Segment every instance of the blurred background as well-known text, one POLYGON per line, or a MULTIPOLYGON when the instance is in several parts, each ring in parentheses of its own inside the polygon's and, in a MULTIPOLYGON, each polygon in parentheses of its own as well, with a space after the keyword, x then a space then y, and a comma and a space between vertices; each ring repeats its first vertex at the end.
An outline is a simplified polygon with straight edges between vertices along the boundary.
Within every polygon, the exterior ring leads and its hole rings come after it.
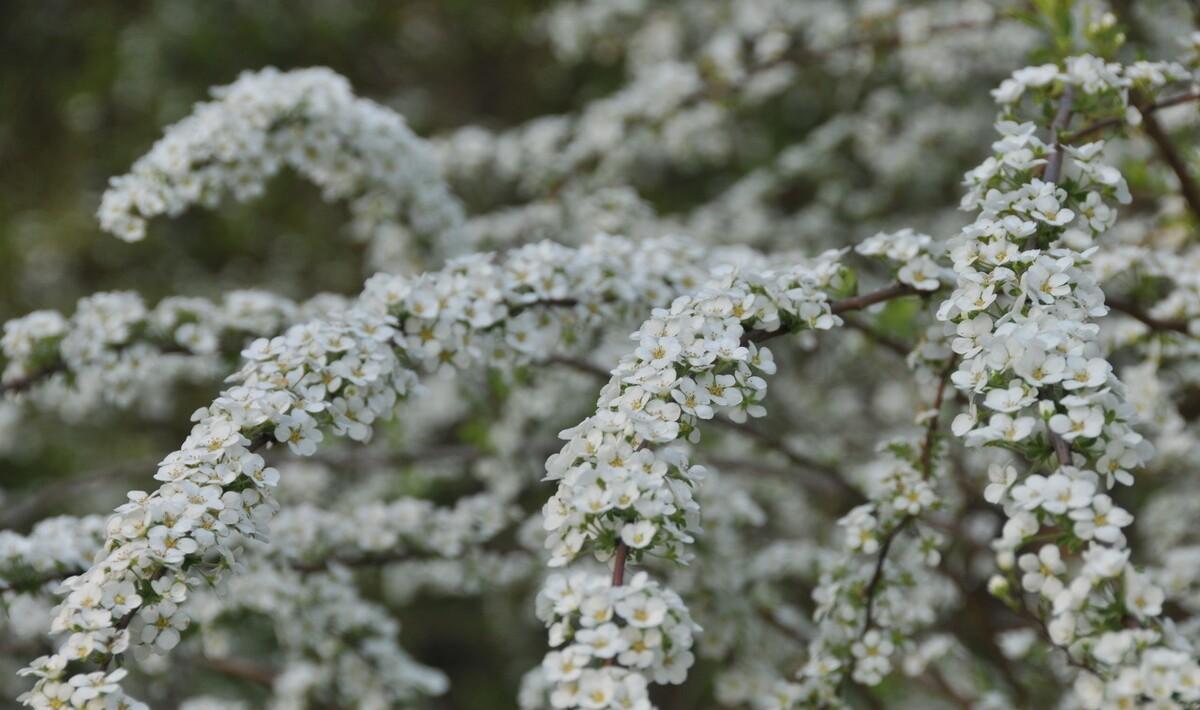
POLYGON ((272 66, 285 69, 324 65, 347 77, 357 92, 402 112, 419 134, 429 136, 469 123, 499 129, 545 113, 565 111, 620 79, 611 67, 559 66, 534 29, 540 3, 519 1, 339 2, 334 0, 167 2, 70 2, 4 3, 0 10, 0 161, 5 167, 0 178, 0 317, 7 319, 36 308, 70 309, 79 296, 99 290, 133 287, 151 301, 171 293, 216 294, 227 288, 259 285, 299 299, 322 290, 353 293, 361 286, 360 259, 345 257, 346 242, 336 238, 346 216, 320 200, 315 188, 284 177, 264 200, 219 211, 195 210, 179 220, 155 224, 154 238, 129 247, 99 231, 93 216, 109 177, 121 174, 173 123, 184 117, 212 86, 230 83, 243 71, 272 66))
MULTIPOLYGON (((614 0, 632 18, 589 33, 571 29, 555 8, 589 5, 518 0, 407 0, 402 2, 325 0, 45 0, 0 3, 0 321, 48 307, 70 314, 79 297, 105 290, 134 290, 151 304, 170 294, 215 298, 232 289, 260 287, 300 301, 322 292, 354 295, 371 272, 364 245, 345 238, 348 208, 322 200, 318 189, 287 172, 272 180, 263 198, 153 221, 146 240, 129 244, 101 232, 94 216, 109 178, 121 174, 214 86, 228 84, 245 70, 326 66, 348 78, 355 91, 400 112, 420 136, 442 140, 466 125, 501 133, 543 116, 578 113, 627 84, 634 73, 632 31, 643 41, 655 21, 677 29, 675 56, 695 63, 715 84, 735 83, 707 51, 713 29, 740 12, 789 3, 697 1, 645 2, 614 0), (572 30, 586 38, 584 51, 571 50, 572 30)), ((987 153, 994 111, 987 89, 1043 52, 1047 33, 1029 18, 1038 2, 839 2, 794 3, 812 19, 794 22, 822 49, 801 60, 787 90, 745 112, 714 91, 710 101, 723 109, 719 156, 668 163, 629 178, 638 199, 666 225, 691 227, 703 241, 810 251, 851 244, 881 228, 917 227, 941 238, 959 226, 959 176, 987 153), (695 212, 731 192, 794 145, 808 146, 759 206, 775 220, 757 232, 748 212, 732 209, 728 219, 695 212), (943 22, 964 31, 929 31, 943 22)), ((42 410, 23 410, 19 439, 0 446, 0 526, 23 532, 49 514, 108 511, 130 486, 148 486, 150 466, 187 434, 187 414, 211 400, 214 384, 185 384, 152 413, 108 409, 69 423, 42 410), (112 485, 73 485, 81 471, 112 485)), ((420 605, 397 606, 406 650, 450 676, 452 692, 429 702, 433 708, 512 708, 519 679, 544 651, 544 632, 531 617, 530 582, 508 595, 424 597, 420 605)), ((859 406, 893 422, 909 417, 908 405, 874 406, 894 395, 886 373, 905 370, 899 362, 839 384, 833 362, 813 359, 808 375, 829 383, 828 400, 851 417, 859 406)), ((438 445, 479 443, 512 385, 483 380, 432 440, 438 445)), ((473 217, 556 194, 557 187, 525 191, 456 175, 450 181, 473 217)), ((1145 26, 1144 53, 1155 54, 1158 27, 1192 19, 1184 1, 1123 8, 1145 26)), ((666 689, 664 708, 712 707, 712 663, 707 661, 683 689, 666 689)), ((912 338, 911 304, 898 303, 875 323, 885 336, 912 338)), ((586 393, 576 407, 540 402, 557 414, 545 427, 552 448, 554 431, 578 421, 590 402, 586 393)), ((806 414, 806 393, 781 385, 798 412, 772 424, 781 434, 806 414)), ((535 487, 526 504, 535 510, 548 489, 535 487)), ((865 431, 860 448, 870 453, 874 431, 865 431)), ((594 393, 594 381, 583 377, 576 390, 594 393)))

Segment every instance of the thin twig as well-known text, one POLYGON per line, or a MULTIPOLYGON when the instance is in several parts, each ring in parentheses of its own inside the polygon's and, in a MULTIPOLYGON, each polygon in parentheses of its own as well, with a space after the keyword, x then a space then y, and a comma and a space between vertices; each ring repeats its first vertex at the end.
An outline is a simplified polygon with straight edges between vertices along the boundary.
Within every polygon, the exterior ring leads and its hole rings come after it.
POLYGON ((1072 462, 1070 444, 1060 435, 1052 430, 1047 422, 1046 426, 1047 434, 1057 460, 1060 466, 1070 466, 1072 462))
POLYGON ((1060 177, 1065 155, 1064 144, 1060 139, 1061 134, 1068 124, 1071 116, 1074 91, 1073 85, 1067 84, 1060 99, 1058 110, 1050 128, 1051 134, 1051 143, 1054 151, 1047 164, 1042 178, 1045 182, 1056 183, 1060 177))
POLYGON ((1186 161, 1182 157, 1172 142, 1170 136, 1152 112, 1142 110, 1142 106, 1149 104, 1136 102, 1141 96, 1135 94, 1135 103, 1142 112, 1142 128, 1156 148, 1161 158, 1175 174, 1179 184, 1181 194, 1195 218, 1200 219, 1200 191, 1186 161))
POLYGON ((939 692, 954 705, 963 710, 971 710, 974 701, 960 693, 952 687, 937 667, 931 664, 927 669, 926 674, 918 679, 927 678, 931 688, 939 692))
POLYGON ((564 366, 582 373, 591 375, 601 379, 607 379, 611 376, 611 372, 607 371, 601 367, 581 358, 561 355, 552 355, 539 362, 540 364, 551 365, 559 365, 564 366))
MULTIPOLYGON (((1055 152, 1046 168, 1043 178, 1046 182, 1056 183, 1060 177, 1065 152, 1059 136, 1070 120, 1073 98, 1073 85, 1067 84, 1060 100, 1058 111, 1051 127, 1051 135, 1055 152)), ((1060 466, 1068 466, 1071 462, 1070 446, 1064 439, 1055 432, 1051 430, 1047 421, 1046 428, 1060 466)))
POLYGON ((846 312, 864 309, 872 305, 897 298, 919 294, 921 292, 914 288, 905 284, 897 283, 863 295, 852 297, 831 302, 830 309, 832 314, 836 315, 846 312))
MULTIPOLYGON (((872 305, 902 297, 916 295, 921 292, 907 285, 897 283, 869 293, 830 302, 830 312, 834 315, 864 309, 872 305)), ((752 330, 742 337, 745 341, 758 343, 790 333, 785 328, 772 331, 752 330)))
POLYGON ((741 423, 722 417, 714 417, 713 423, 754 439, 769 449, 778 453, 800 468, 821 473, 830 484, 836 487, 841 495, 849 501, 856 504, 864 499, 862 494, 845 480, 838 468, 830 464, 809 457, 799 452, 781 440, 746 423, 741 423))
MULTIPOLYGON (((919 458, 922 469, 922 477, 927 479, 933 474, 933 451, 935 447, 940 416, 940 411, 944 402, 947 383, 957 363, 957 357, 951 357, 940 373, 931 408, 935 412, 927 424, 919 458)), ((896 537, 916 519, 917 515, 907 514, 886 536, 881 544, 873 573, 865 591, 866 603, 862 636, 872 628, 874 604, 879 585, 882 581, 884 566, 891 546, 896 537)))
POLYGON ((847 316, 843 318, 845 327, 852 329, 864 334, 870 340, 904 358, 911 352, 912 347, 906 343, 894 338, 855 318, 847 316))
POLYGON ((612 574, 612 586, 618 587, 623 585, 628 551, 626 544, 622 541, 618 541, 614 556, 614 566, 612 574))
POLYGON ((906 515, 897 526, 891 529, 884 539, 880 547, 872 575, 864 592, 866 600, 863 629, 860 636, 865 636, 873 627, 873 618, 874 604, 883 575, 883 571, 890 548, 895 539, 915 518, 911 515, 906 515))
MULTIPOLYGON (((1085 138, 1112 127, 1125 124, 1125 120, 1123 116, 1098 121, 1062 138, 1062 143, 1067 145, 1074 144, 1085 138)), ((1144 118, 1160 110, 1171 107, 1195 101, 1200 100, 1200 92, 1191 92, 1161 100, 1139 108, 1144 118)))
POLYGON ((1187 320, 1161 319, 1150 315, 1133 304, 1116 299, 1106 299, 1106 303, 1111 309, 1124 314, 1137 320, 1157 331, 1172 331, 1181 333, 1186 335, 1190 334, 1187 320))
POLYGON ((227 676, 244 680, 269 688, 273 687, 277 675, 276 671, 248 660, 202 656, 198 658, 202 665, 209 669, 227 676))
POLYGON ((29 389, 42 380, 66 371, 66 365, 61 361, 57 361, 52 365, 0 384, 0 393, 5 395, 21 393, 29 389))

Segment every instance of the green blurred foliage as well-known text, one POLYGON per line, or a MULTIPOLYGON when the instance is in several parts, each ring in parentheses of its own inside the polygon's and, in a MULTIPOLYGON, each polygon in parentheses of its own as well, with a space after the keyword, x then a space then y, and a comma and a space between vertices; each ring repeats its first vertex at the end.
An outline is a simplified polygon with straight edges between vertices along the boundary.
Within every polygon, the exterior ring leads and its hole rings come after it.
POLYGON ((122 174, 161 134, 165 125, 184 117, 212 86, 231 82, 240 72, 270 65, 285 68, 325 65, 348 77, 357 91, 402 111, 421 135, 432 135, 468 123, 503 127, 543 113, 566 110, 583 96, 603 90, 616 78, 610 72, 555 68, 543 44, 533 40, 532 23, 540 4, 525 0, 380 2, 218 0, 200 3, 173 0, 74 2, 0 3, 0 182, 0 319, 48 306, 69 311, 78 297, 97 290, 135 288, 151 301, 168 294, 212 295, 230 287, 267 287, 298 298, 320 291, 353 292, 362 284, 356 247, 338 237, 345 219, 340 207, 323 204, 312 187, 284 176, 262 200, 213 213, 198 209, 179 219, 156 222, 147 241, 129 246, 101 233, 92 217, 109 176, 122 174))

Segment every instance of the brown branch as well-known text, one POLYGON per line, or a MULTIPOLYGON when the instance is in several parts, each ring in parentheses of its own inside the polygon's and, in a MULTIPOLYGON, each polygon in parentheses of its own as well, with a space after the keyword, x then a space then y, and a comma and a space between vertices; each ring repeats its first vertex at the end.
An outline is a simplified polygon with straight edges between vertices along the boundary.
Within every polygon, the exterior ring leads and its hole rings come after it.
POLYGON ((1060 135, 1070 121, 1074 91, 1073 85, 1067 84, 1060 99, 1058 110, 1050 128, 1051 136, 1051 142, 1054 151, 1049 160, 1044 171, 1042 180, 1049 183, 1055 183, 1060 179, 1065 153, 1060 135))
POLYGON ((920 457, 923 477, 927 479, 931 477, 933 466, 933 451, 940 418, 940 411, 943 406, 947 383, 957 364, 958 360, 957 356, 952 356, 941 372, 931 408, 934 412, 928 423, 920 457))
POLYGON ((846 327, 864 334, 868 339, 905 359, 913 348, 909 344, 894 338, 882 332, 870 325, 852 317, 847 316, 842 318, 846 327))
POLYGON ((382 566, 394 563, 434 558, 413 554, 407 550, 394 550, 388 552, 372 553, 349 557, 341 557, 335 556, 313 560, 297 561, 288 562, 287 566, 304 575, 328 571, 335 566, 352 568, 382 566))
MULTIPOLYGON (((938 382, 931 408, 935 413, 928 422, 919 458, 922 469, 922 477, 928 479, 933 473, 933 451, 935 446, 941 408, 944 402, 947 382, 957 363, 957 356, 950 358, 940 373, 938 382)), ((865 591, 866 603, 862 636, 872 628, 873 620, 873 609, 878 587, 882 580, 884 565, 892 543, 899 534, 916 519, 917 515, 907 514, 886 536, 880 547, 872 576, 865 591)))
POLYGON ((928 683, 928 687, 938 692, 954 705, 963 710, 971 710, 974 706, 974 701, 954 689, 936 666, 930 664, 925 674, 918 677, 918 682, 928 683))
POLYGON ((1189 335, 1188 321, 1180 319, 1161 319, 1150 315, 1135 305, 1118 299, 1106 299, 1106 303, 1112 310, 1122 313, 1139 321, 1156 331, 1172 331, 1189 335))
MULTIPOLYGON (((53 364, 18 378, 0 384, 0 395, 20 394, 38 384, 43 380, 57 374, 70 372, 66 364, 59 358, 53 364)), ((585 303, 575 298, 555 298, 551 299, 540 299, 524 303, 514 304, 509 307, 509 315, 516 315, 524 311, 539 307, 574 307, 585 303)), ((200 355, 176 343, 163 343, 154 339, 136 339, 108 348, 113 352, 119 353, 138 343, 147 343, 160 346, 160 354, 194 355, 200 355)), ((227 356, 235 355, 242 349, 239 341, 236 350, 223 354, 227 356)))
MULTIPOLYGON (((1073 97, 1073 86, 1068 84, 1065 88, 1061 98, 1057 114, 1051 126, 1051 133, 1055 151, 1045 171, 1043 178, 1046 182, 1056 183, 1060 177, 1064 154, 1063 145, 1059 136, 1070 120, 1073 97)), ((1070 445, 1060 436, 1051 430, 1047 421, 1046 427, 1048 435, 1060 465, 1067 466, 1071 463, 1070 445)))
POLYGON ((800 631, 789 626, 776 617, 773 610, 766 606, 755 606, 756 615, 767 624, 782 635, 799 646, 803 647, 807 647, 811 639, 804 636, 800 631))
MULTIPOLYGON (((1068 145, 1076 143, 1082 139, 1100 132, 1106 129, 1125 124, 1124 116, 1099 121, 1084 127, 1077 131, 1062 138, 1062 143, 1068 145)), ((1200 100, 1200 92, 1190 92, 1151 103, 1139 108, 1144 119, 1159 110, 1195 101, 1200 100)))
POLYGON ((1047 434, 1057 460, 1060 466, 1070 466, 1072 462, 1070 444, 1057 433, 1050 429, 1048 421, 1046 427, 1047 434))
POLYGON ((1143 106, 1150 106, 1144 96, 1139 93, 1134 96, 1134 103, 1142 113, 1142 129, 1154 144, 1162 160, 1167 164, 1177 177, 1181 194, 1195 218, 1200 219, 1200 191, 1186 163, 1173 144, 1169 135, 1152 112, 1143 110, 1143 106))
MULTIPOLYGON (((144 469, 157 467, 162 458, 155 457, 120 463, 57 479, 39 487, 37 491, 17 502, 0 516, 0 528, 9 529, 21 528, 31 523, 49 506, 69 498, 66 494, 79 488, 106 483, 137 475, 144 469)), ((358 466, 407 466, 418 462, 458 458, 468 462, 477 459, 483 452, 470 445, 448 445, 431 447, 409 452, 373 451, 369 449, 349 454, 342 452, 319 452, 308 459, 312 461, 347 468, 358 466)))
POLYGON ((831 302, 830 309, 832 314, 836 315, 846 312, 864 309, 872 305, 902 297, 919 294, 921 292, 908 285, 897 283, 869 293, 831 302))
POLYGON ((204 667, 230 677, 248 681, 272 689, 278 672, 265 666, 244 659, 222 658, 202 656, 198 660, 204 667))
POLYGON ((623 585, 628 551, 626 544, 622 541, 618 541, 614 556, 614 566, 612 574, 612 586, 618 587, 623 585))
MULTIPOLYGON (((969 32, 977 30, 987 30, 999 23, 994 18, 982 21, 966 20, 931 25, 921 40, 905 43, 902 33, 875 34, 865 34, 828 47, 815 50, 802 47, 794 51, 796 61, 820 62, 827 61, 835 54, 847 50, 866 48, 877 50, 891 50, 922 46, 929 41, 960 32, 969 32)), ((891 17, 894 22, 899 17, 891 17)))
MULTIPOLYGON (((611 579, 611 586, 616 587, 621 587, 624 583, 624 578, 628 549, 626 545, 622 540, 618 539, 614 556, 614 564, 611 579)), ((606 667, 614 664, 615 658, 609 658, 605 663, 606 667)))
POLYGON ((839 469, 832 465, 807 456, 798 452, 781 440, 746 423, 741 423, 722 417, 713 417, 713 423, 756 440, 770 450, 777 452, 797 467, 822 474, 824 480, 838 489, 840 495, 854 505, 864 501, 863 495, 842 477, 839 469))
POLYGON ((52 365, 0 384, 0 394, 6 395, 23 393, 44 379, 66 371, 66 364, 59 360, 52 365))
POLYGON ((157 466, 161 459, 156 457, 122 463, 91 470, 80 475, 73 475, 42 484, 31 495, 13 503, 0 519, 0 528, 11 529, 22 528, 34 522, 49 505, 71 499, 71 494, 77 494, 81 488, 101 484, 105 484, 134 475, 134 472, 157 466))
POLYGON ((561 365, 585 374, 588 374, 600 379, 607 379, 611 376, 611 372, 605 370, 601 367, 581 358, 561 355, 553 355, 541 361, 541 364, 550 365, 561 365))
MULTIPOLYGON (((861 310, 875 304, 906 296, 917 295, 921 292, 907 285, 897 283, 869 293, 829 302, 830 310, 833 315, 839 315, 847 312, 861 310)), ((791 332, 783 328, 772 331, 751 330, 742 338, 746 341, 758 343, 778 337, 791 332)))
MULTIPOLYGON (((869 293, 829 302, 831 314, 836 315, 864 309, 875 304, 922 293, 908 285, 896 283, 869 293)), ((542 362, 564 365, 599 376, 608 377, 611 373, 583 360, 562 356, 552 356, 542 362)), ((778 329, 773 331, 749 330, 743 337, 744 341, 758 343, 791 333, 787 329, 778 329)), ((861 324, 855 324, 850 327, 863 330, 891 349, 904 354, 908 352, 908 347, 896 341, 884 342, 885 336, 876 335, 861 324)), ((559 305, 571 303, 563 300, 559 305)))
POLYGON ((882 581, 885 562, 891 546, 896 537, 913 521, 914 516, 907 515, 885 537, 879 549, 873 573, 864 592, 866 602, 863 629, 860 636, 864 635, 873 628, 873 611, 879 585, 882 581))

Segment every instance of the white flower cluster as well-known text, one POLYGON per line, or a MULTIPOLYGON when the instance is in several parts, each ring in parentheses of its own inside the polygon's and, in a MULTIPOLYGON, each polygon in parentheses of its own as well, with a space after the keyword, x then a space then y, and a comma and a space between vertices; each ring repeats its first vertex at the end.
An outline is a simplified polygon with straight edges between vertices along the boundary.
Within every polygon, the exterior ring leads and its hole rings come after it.
POLYGON ((386 609, 361 598, 348 570, 336 569, 320 575, 303 575, 291 570, 262 565, 260 560, 232 579, 220 596, 210 594, 197 600, 194 620, 205 629, 207 645, 217 648, 228 644, 222 620, 227 618, 231 633, 244 621, 243 612, 255 612, 272 620, 278 646, 285 654, 284 664, 274 679, 271 709, 328 707, 387 708, 414 702, 422 696, 441 695, 449 686, 443 673, 418 663, 398 645, 399 625, 386 609))
POLYGON ((445 184, 429 146, 409 129, 402 116, 369 100, 355 98, 347 81, 328 69, 317 68, 283 72, 272 68, 243 74, 234 83, 213 90, 214 101, 197 105, 192 115, 169 128, 148 154, 137 161, 128 175, 114 178, 104 195, 98 214, 102 228, 127 241, 144 239, 147 220, 164 214, 174 216, 197 204, 214 206, 230 195, 239 200, 253 199, 264 191, 265 181, 287 166, 320 187, 327 200, 349 200, 354 235, 370 241, 378 253, 399 252, 402 257, 415 261, 414 236, 428 240, 428 247, 448 254, 464 248, 458 231, 464 218, 462 207, 445 184))
MULTIPOLYGON (((548 195, 565 182, 593 185, 635 184, 731 161, 745 148, 730 140, 731 126, 740 126, 747 112, 795 91, 801 71, 856 81, 880 63, 896 60, 902 67, 900 81, 930 84, 961 80, 965 68, 993 73, 996 66, 1009 66, 1031 42, 1033 33, 1012 24, 998 32, 995 7, 983 2, 938 1, 907 8, 881 3, 864 6, 828 0, 806 2, 702 0, 689 3, 605 2, 555 2, 542 21, 559 56, 568 59, 593 51, 612 63, 623 59, 630 79, 619 90, 589 103, 574 114, 539 117, 518 127, 494 134, 478 127, 464 128, 436 142, 446 172, 454 184, 470 184, 472 190, 505 194, 504 188, 526 195, 548 195)), ((922 162, 921 172, 929 172, 928 160, 909 141, 896 139, 890 122, 861 154, 864 160, 879 160, 895 170, 902 163, 922 162)), ((935 127, 912 121, 933 140, 945 142, 947 132, 963 133, 963 125, 930 112, 935 127)), ((842 106, 839 121, 859 111, 862 107, 842 106)), ((874 105, 899 103, 885 91, 874 105)), ((831 196, 841 188, 822 190, 831 196)))
POLYGON ((914 634, 935 622, 941 613, 953 605, 957 595, 947 581, 933 573, 941 559, 942 535, 920 525, 921 518, 944 504, 933 488, 934 452, 925 453, 922 447, 934 445, 933 438, 924 443, 898 441, 883 445, 881 457, 870 467, 870 502, 856 507, 838 521, 845 539, 842 554, 831 556, 821 564, 821 580, 812 595, 818 604, 814 617, 819 626, 798 684, 790 684, 795 703, 832 704, 847 673, 857 684, 876 685, 894 669, 893 655, 908 656, 915 648, 914 634))
POLYGON ((843 288, 840 253, 830 252, 809 263, 777 271, 739 274, 731 269, 692 295, 678 297, 669 308, 657 309, 632 337, 639 344, 635 351, 621 360, 599 397, 596 414, 563 434, 569 443, 547 461, 547 478, 560 481, 558 490, 542 509, 553 565, 563 565, 576 557, 591 540, 610 551, 619 539, 639 557, 644 553, 678 558, 697 521, 691 490, 702 474, 672 448, 648 448, 645 444, 667 444, 681 438, 697 439, 699 422, 723 413, 736 421, 765 414, 761 402, 767 387, 762 376, 776 372, 772 354, 746 337, 751 329, 767 333, 786 328, 830 329, 842 321, 830 312, 828 292, 843 288))
MULTIPOLYGON (((493 538, 513 520, 504 499, 485 493, 460 498, 452 508, 436 508, 427 500, 407 498, 355 508, 353 518, 345 511, 323 511, 306 504, 285 509, 271 521, 269 542, 233 541, 230 546, 246 543, 241 571, 216 593, 201 588, 189 614, 175 608, 173 617, 157 616, 169 626, 144 630, 142 637, 160 648, 176 645, 185 626, 198 623, 206 646, 219 654, 229 643, 221 619, 230 618, 229 632, 235 633, 242 620, 238 612, 253 611, 274 620, 279 648, 286 652, 286 669, 276 675, 274 707, 311 707, 329 703, 329 696, 356 707, 391 707, 414 696, 444 693, 446 682, 442 674, 417 664, 396 644, 397 626, 387 612, 357 597, 349 571, 362 567, 383 567, 422 555, 462 556, 473 546, 493 538)), ((54 590, 62 579, 85 570, 104 544, 106 524, 103 516, 61 517, 43 520, 27 536, 0 531, 0 582, 10 630, 19 639, 46 633, 43 592, 54 590), (16 615, 34 612, 30 620, 16 615)), ((119 586, 116 592, 127 607, 140 603, 135 586, 119 586)), ((410 583, 445 582, 446 574, 410 573, 410 583)), ((518 568, 525 577, 532 567, 526 563, 518 568)))
POLYGON ((1193 338, 1200 337, 1200 248, 1193 246, 1183 248, 1177 251, 1136 246, 1131 246, 1120 249, 1112 249, 1096 256, 1096 271, 1100 278, 1113 278, 1133 268, 1137 269, 1139 274, 1164 280, 1170 283, 1170 288, 1163 297, 1147 309, 1147 315, 1162 322, 1176 322, 1193 338))
POLYGON ((940 287, 946 271, 938 262, 937 248, 931 236, 915 232, 908 227, 899 231, 891 233, 880 232, 856 245, 854 251, 865 256, 878 256, 888 259, 899 266, 896 276, 898 281, 920 291, 937 291, 940 287))
MULTIPOLYGON (((672 240, 635 246, 617 238, 601 237, 581 251, 541 243, 510 252, 500 265, 485 255, 459 260, 440 272, 413 278, 379 275, 369 280, 357 307, 328 318, 290 327, 284 335, 255 341, 242 352, 246 362, 212 405, 196 412, 194 430, 178 451, 164 458, 155 477, 164 484, 152 494, 135 491, 109 522, 104 552, 88 571, 65 582, 71 592, 59 609, 52 628, 72 634, 57 654, 39 659, 26 671, 40 680, 22 700, 33 707, 90 675, 77 674, 63 682, 67 660, 94 657, 105 660, 129 647, 131 623, 141 642, 168 651, 188 624, 180 605, 200 578, 215 579, 233 561, 232 539, 260 534, 261 523, 276 507, 270 491, 279 476, 255 450, 275 441, 301 456, 313 454, 327 431, 362 442, 371 437, 373 421, 391 415, 396 402, 418 384, 417 369, 470 366, 485 357, 494 362, 507 351, 521 358, 542 355, 562 339, 567 328, 628 304, 657 300, 691 284, 704 269, 695 253, 672 240)), ((118 685, 106 683, 102 692, 114 702, 123 697, 118 685)), ((817 318, 829 306, 812 300, 810 318, 817 318)))
POLYGON ((80 300, 70 319, 54 311, 38 311, 5 323, 0 347, 7 362, 2 376, 5 387, 26 394, 37 404, 76 419, 104 404, 125 409, 137 403, 153 411, 170 381, 203 375, 215 376, 222 350, 237 349, 250 337, 272 335, 300 319, 314 318, 346 305, 343 299, 328 295, 319 296, 302 305, 264 291, 244 290, 227 292, 218 303, 199 298, 171 297, 149 309, 139 295, 129 292, 99 293, 80 300))
POLYGON ((727 113, 715 103, 696 100, 703 97, 706 86, 698 67, 686 62, 664 62, 645 68, 635 80, 612 95, 590 103, 579 115, 544 117, 497 135, 476 127, 462 129, 434 143, 444 170, 454 183, 493 183, 513 185, 524 194, 541 194, 575 175, 596 176, 595 185, 618 183, 648 161, 708 164, 725 156, 731 146, 723 124, 727 113))
POLYGON ((402 560, 405 554, 415 557, 426 555, 456 557, 492 539, 514 522, 516 510, 508 496, 481 493, 459 499, 452 507, 437 507, 429 500, 418 498, 402 498, 388 502, 361 503, 355 506, 352 518, 346 511, 322 509, 308 504, 284 508, 270 523, 272 553, 299 565, 355 564, 361 561, 369 562, 382 554, 402 560))
POLYGON ((574 244, 581 204, 604 190, 652 190, 678 175, 747 163, 760 166, 743 173, 720 194, 677 215, 655 215, 643 205, 624 204, 620 225, 596 227, 632 236, 680 231, 710 244, 786 242, 799 231, 819 247, 840 245, 865 217, 894 218, 896 184, 919 201, 943 193, 946 182, 958 173, 953 158, 975 149, 980 126, 990 120, 990 106, 957 93, 949 106, 929 92, 964 83, 969 75, 992 77, 1018 60, 1037 35, 1016 23, 999 23, 997 10, 988 3, 938 0, 912 7, 862 6, 827 0, 798 3, 781 0, 699 0, 690 3, 562 2, 550 6, 543 21, 560 56, 568 59, 581 50, 602 52, 605 62, 623 59, 630 78, 621 88, 566 115, 543 116, 497 133, 472 125, 435 140, 443 166, 455 186, 478 201, 498 208, 468 220, 469 242, 494 247, 546 237, 574 244), (798 73, 817 73, 818 81, 861 82, 884 67, 902 68, 861 101, 839 100, 827 123, 812 129, 794 145, 768 148, 730 141, 730 133, 756 129, 754 109, 796 97, 798 73), (809 204, 797 206, 787 197, 795 188, 814 182, 821 186, 809 204), (928 161, 929 145, 936 145, 946 160, 928 161), (873 184, 846 178, 866 172, 873 184), (532 201, 513 207, 514 194, 532 201))
POLYGON ((678 595, 649 579, 645 572, 636 574, 627 585, 613 586, 606 575, 577 572, 569 575, 551 574, 537 598, 537 615, 550 629, 551 646, 560 647, 546 655, 541 667, 543 678, 550 683, 549 702, 553 708, 566 708, 651 710, 647 682, 681 684, 694 660, 692 652, 693 636, 698 630, 678 595))
MULTIPOLYGON (((1040 466, 1050 460, 1046 473, 1020 476, 1012 466, 993 466, 987 500, 1003 506, 1008 519, 996 547, 1000 566, 1012 576, 1024 572, 1019 585, 1037 599, 1034 615, 1046 610, 1048 637, 1088 669, 1075 688, 1085 708, 1109 707, 1152 699, 1163 702, 1200 700, 1200 689, 1188 681, 1196 666, 1188 654, 1155 646, 1168 641, 1160 627, 1163 593, 1130 563, 1123 529, 1133 518, 1102 491, 1118 483, 1129 486, 1152 452, 1149 443, 1131 427, 1136 416, 1097 341, 1098 327, 1091 321, 1107 313, 1103 293, 1085 267, 1095 239, 1112 226, 1117 213, 1110 203, 1130 201, 1122 173, 1099 160, 1104 142, 1058 146, 1069 112, 1078 106, 1088 120, 1122 111, 1129 87, 1153 88, 1159 78, 1187 76, 1180 66, 1140 63, 1124 67, 1084 55, 1067 59, 1065 71, 1053 64, 1018 71, 995 92, 1005 110, 997 127, 1003 137, 992 146, 996 154, 966 176, 965 207, 980 208, 979 217, 950 244, 958 286, 937 312, 955 338, 951 345, 962 361, 951 380, 973 400, 969 411, 957 417, 952 428, 970 444, 998 446, 1018 451, 1040 466), (1051 144, 1037 137, 1035 125, 1015 121, 1022 95, 1060 106, 1051 144), (1048 531, 1055 542, 1024 553, 1048 531), (978 399, 990 413, 983 419, 976 408, 978 399)), ((991 585, 997 593, 1008 594, 1009 582, 999 577, 991 585)))
MULTIPOLYGON (((782 330, 831 329, 842 322, 831 310, 829 293, 845 286, 840 252, 829 252, 809 262, 778 270, 741 274, 726 268, 696 293, 677 298, 668 309, 657 309, 633 336, 638 348, 621 360, 598 399, 596 414, 562 434, 569 442, 546 462, 547 478, 559 481, 557 492, 542 509, 551 566, 566 565, 590 544, 598 557, 615 553, 614 585, 619 584, 626 558, 638 560, 647 554, 685 560, 691 555, 683 550, 700 522, 692 490, 703 474, 669 444, 681 438, 698 439, 698 423, 720 414, 739 421, 766 413, 761 403, 767 387, 762 375, 774 374, 775 364, 769 349, 758 347, 750 333, 769 334, 782 330)), ((564 707, 606 707, 573 701, 564 707)))
POLYGON ((104 517, 95 515, 78 518, 59 516, 38 521, 26 536, 9 530, 0 530, 0 588, 12 589, 24 586, 23 581, 39 583, 49 575, 86 566, 102 540, 105 526, 104 517))

